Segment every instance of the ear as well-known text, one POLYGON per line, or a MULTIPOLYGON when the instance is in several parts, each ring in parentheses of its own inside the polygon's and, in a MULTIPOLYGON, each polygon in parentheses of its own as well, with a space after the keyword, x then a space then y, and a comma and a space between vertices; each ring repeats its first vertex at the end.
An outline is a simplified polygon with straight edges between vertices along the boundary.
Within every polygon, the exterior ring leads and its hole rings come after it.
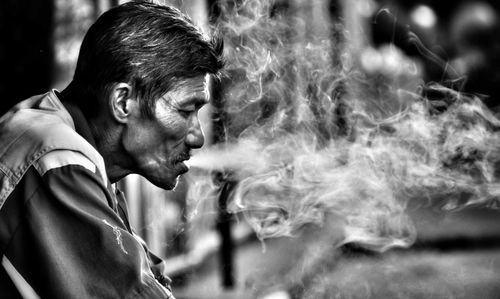
POLYGON ((113 87, 109 97, 109 102, 110 110, 115 120, 120 123, 124 123, 128 122, 129 118, 137 107, 137 102, 132 96, 132 87, 127 83, 116 83, 113 87))

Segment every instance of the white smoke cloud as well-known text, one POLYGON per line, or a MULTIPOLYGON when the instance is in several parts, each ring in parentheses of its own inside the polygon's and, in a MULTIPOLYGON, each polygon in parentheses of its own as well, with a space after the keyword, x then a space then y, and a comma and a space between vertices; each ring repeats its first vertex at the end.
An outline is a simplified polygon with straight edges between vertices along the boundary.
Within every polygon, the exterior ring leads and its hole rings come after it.
MULTIPOLYGON (((322 224, 325 217, 337 217, 343 221, 344 243, 354 242, 376 250, 384 250, 394 246, 410 246, 416 238, 416 232, 405 210, 409 202, 438 205, 449 211, 479 204, 496 205, 500 189, 496 168, 500 159, 498 130, 500 122, 478 99, 446 88, 438 84, 423 84, 418 67, 401 53, 386 49, 379 53, 370 52, 379 58, 376 68, 366 69, 370 56, 349 51, 348 40, 330 38, 338 27, 319 35, 303 34, 305 19, 298 23, 280 15, 269 1, 243 0, 239 6, 225 6, 219 28, 225 37, 229 79, 225 86, 225 102, 227 143, 207 148, 191 159, 191 166, 210 171, 223 171, 236 183, 229 207, 230 211, 243 213, 260 238, 291 235, 300 227, 308 223, 322 224), (398 58, 394 63, 383 62, 391 58, 398 58)), ((218 187, 208 176, 192 184, 189 196, 197 200, 213 200, 218 187)), ((290 7, 288 13, 292 12, 302 7, 290 7)))

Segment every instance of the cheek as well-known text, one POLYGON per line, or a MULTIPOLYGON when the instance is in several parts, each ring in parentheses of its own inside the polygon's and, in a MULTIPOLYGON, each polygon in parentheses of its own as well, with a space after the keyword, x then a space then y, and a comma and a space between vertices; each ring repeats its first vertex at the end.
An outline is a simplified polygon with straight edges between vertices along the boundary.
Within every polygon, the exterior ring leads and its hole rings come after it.
POLYGON ((153 127, 145 128, 147 127, 141 128, 136 127, 127 131, 124 137, 123 145, 128 152, 133 153, 139 155, 142 153, 146 152, 150 149, 156 147, 155 143, 160 139, 158 135, 155 131, 153 127))
POLYGON ((169 114, 171 115, 166 115, 162 117, 158 116, 159 126, 163 136, 166 139, 176 139, 174 140, 180 139, 186 136, 188 129, 188 121, 182 117, 169 114))
POLYGON ((166 102, 162 101, 157 101, 155 109, 155 122, 165 138, 172 139, 176 141, 186 135, 188 130, 188 119, 184 118, 178 111, 171 106, 166 104, 166 102))

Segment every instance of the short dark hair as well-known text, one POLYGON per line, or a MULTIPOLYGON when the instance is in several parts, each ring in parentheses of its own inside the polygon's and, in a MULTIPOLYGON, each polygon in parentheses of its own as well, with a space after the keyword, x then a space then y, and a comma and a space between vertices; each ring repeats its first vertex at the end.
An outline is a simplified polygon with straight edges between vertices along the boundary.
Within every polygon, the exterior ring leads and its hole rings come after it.
POLYGON ((154 111, 154 103, 157 98, 169 91, 181 80, 211 73, 218 79, 223 65, 222 53, 223 49, 222 39, 215 33, 210 38, 203 34, 188 17, 177 9, 167 6, 155 4, 149 1, 131 1, 113 8, 101 15, 88 31, 83 39, 73 80, 68 87, 69 95, 65 99, 77 105, 88 118, 98 115, 96 109, 103 103, 91 103, 109 95, 114 83, 123 82, 130 83, 136 92, 135 96, 143 100, 141 105, 143 114, 151 116, 154 111))

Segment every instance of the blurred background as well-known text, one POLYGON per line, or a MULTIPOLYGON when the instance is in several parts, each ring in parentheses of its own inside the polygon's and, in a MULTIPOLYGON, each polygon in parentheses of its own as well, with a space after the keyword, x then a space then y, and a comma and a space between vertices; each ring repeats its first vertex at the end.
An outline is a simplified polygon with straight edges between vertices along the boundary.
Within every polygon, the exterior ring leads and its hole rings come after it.
MULTIPOLYGON (((335 246, 342 235, 334 219, 321 226, 305 225, 292 237, 282 237, 260 242, 243 218, 228 213, 225 208, 233 183, 225 181, 212 201, 197 202, 186 197, 197 175, 195 169, 190 177, 183 178, 175 192, 167 192, 154 187, 139 177, 131 175, 118 184, 127 196, 133 225, 154 251, 166 259, 169 272, 173 279, 176 298, 500 298, 500 216, 497 210, 478 208, 447 214, 429 208, 409 209, 419 234, 416 244, 408 249, 395 249, 380 253, 351 244, 335 246)), ((402 57, 414 65, 416 76, 426 82, 452 82, 460 92, 476 94, 495 113, 500 113, 500 76, 499 1, 377 0, 278 0, 272 6, 272 13, 289 19, 289 26, 306 26, 304 36, 313 35, 327 25, 331 40, 336 44, 349 43, 349 48, 357 50, 358 63, 366 74, 376 75, 394 72, 402 57), (340 24, 348 39, 335 32, 335 24, 340 24)), ((0 60, 4 74, 0 83, 2 113, 21 99, 53 89, 63 89, 71 79, 83 35, 97 17, 111 7, 124 2, 117 0, 3 0, 0 4, 0 30, 3 41, 0 45, 0 60)), ((157 1, 178 7, 206 30, 217 23, 224 11, 216 0, 157 1)), ((219 103, 215 89, 214 103, 201 112, 208 145, 224 141, 224 118, 215 117, 219 103)), ((331 49, 339 58, 344 54, 342 48, 336 47, 331 49)), ((214 174, 214 180, 225 180, 222 174, 214 174)))

